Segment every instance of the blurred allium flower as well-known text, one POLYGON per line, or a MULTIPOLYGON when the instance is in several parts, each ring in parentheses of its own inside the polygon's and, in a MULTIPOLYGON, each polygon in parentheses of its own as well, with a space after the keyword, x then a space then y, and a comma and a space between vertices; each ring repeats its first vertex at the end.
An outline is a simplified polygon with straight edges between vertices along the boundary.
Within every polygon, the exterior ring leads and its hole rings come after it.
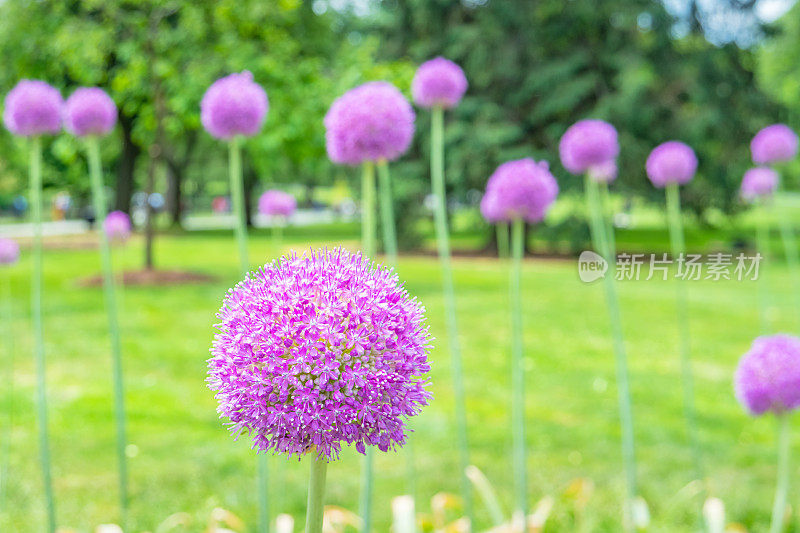
POLYGON ((37 80, 21 80, 7 95, 4 102, 3 120, 7 129, 15 135, 24 136, 35 136, 45 134, 57 134, 61 129, 61 117, 63 101, 59 91, 45 82, 37 80))
POLYGON ((127 240, 130 236, 132 229, 131 221, 128 215, 122 211, 112 211, 107 215, 103 224, 103 228, 107 236, 112 240, 123 241, 127 240))
POLYGON ((437 57, 422 64, 418 69, 412 81, 411 89, 414 102, 421 107, 430 108, 437 106, 448 108, 456 106, 460 101, 468 87, 468 83, 463 71, 457 64, 443 57, 437 57))
POLYGON ((485 209, 482 202, 482 212, 489 222, 503 221, 510 222, 519 217, 532 223, 541 221, 558 194, 558 184, 550 172, 547 161, 536 162, 532 159, 528 158, 506 162, 500 165, 488 180, 485 198, 487 203, 485 209))
POLYGON ((97 87, 85 88, 78 88, 67 100, 64 109, 64 120, 67 131, 79 137, 94 135, 103 136, 111 132, 116 124, 118 115, 115 103, 105 91, 97 87))
POLYGON ((784 124, 773 124, 762 129, 755 135, 751 142, 752 159, 757 164, 768 164, 786 161, 793 159, 797 155, 798 149, 798 135, 790 128, 784 124))
POLYGON ((206 91, 201 102, 201 122, 208 133, 217 138, 224 140, 229 140, 238 135, 245 136, 252 136, 258 133, 262 127, 269 108, 269 104, 267 94, 259 84, 253 81, 253 76, 248 70, 226 76, 215 81, 206 91))
POLYGON ((492 225, 503 220, 502 214, 499 210, 499 206, 497 200, 497 195, 488 190, 487 191, 482 198, 480 204, 480 211, 485 220, 492 225))
POLYGON ((609 123, 601 120, 587 119, 578 122, 569 127, 562 137, 559 144, 559 151, 562 164, 572 174, 582 174, 598 166, 606 169, 606 171, 598 173, 598 177, 609 177, 607 164, 618 156, 620 150, 616 129, 609 123))
POLYGON ((609 183, 615 180, 618 174, 618 168, 615 160, 610 160, 606 162, 598 165, 591 166, 588 170, 589 177, 596 182, 602 182, 609 183))
POLYGON ((408 149, 413 138, 415 114, 409 102, 394 85, 383 81, 375 81, 366 83, 350 90, 333 102, 324 119, 326 130, 326 143, 328 155, 333 162, 342 164, 357 165, 365 161, 394 160, 408 149))
POLYGON ((741 359, 735 372, 734 385, 736 396, 745 409, 754 415, 760 415, 768 411, 778 414, 800 407, 800 340, 796 336, 782 335, 756 337, 750 349, 741 359))
POLYGON ((654 148, 649 155, 646 162, 646 171, 649 178, 655 187, 662 188, 669 184, 676 183, 680 185, 687 183, 693 178, 697 169, 698 161, 693 149, 684 143, 677 141, 668 141, 654 148))
POLYGON ((258 209, 260 214, 271 216, 280 216, 289 217, 295 212, 297 205, 296 199, 290 194, 277 190, 268 190, 261 195, 258 202, 258 209))
POLYGON ((777 187, 779 178, 777 172, 771 168, 762 166, 752 168, 746 171, 742 180, 740 192, 742 198, 747 201, 752 201, 760 197, 768 197, 772 195, 777 187))
POLYGON ((0 264, 13 264, 17 262, 19 258, 20 252, 19 246, 17 242, 13 240, 5 238, 0 238, 0 264))
POLYGON ((361 454, 369 444, 385 451, 406 441, 404 418, 416 415, 431 397, 427 385, 429 334, 420 302, 409 296, 392 271, 379 268, 360 255, 337 248, 331 251, 323 250, 299 257, 292 255, 263 267, 230 290, 223 303, 209 362, 208 386, 215 391, 220 415, 229 419, 231 432, 236 435, 245 430, 252 435, 254 449, 300 455, 314 445, 320 457, 336 458, 343 444, 354 444, 361 454))

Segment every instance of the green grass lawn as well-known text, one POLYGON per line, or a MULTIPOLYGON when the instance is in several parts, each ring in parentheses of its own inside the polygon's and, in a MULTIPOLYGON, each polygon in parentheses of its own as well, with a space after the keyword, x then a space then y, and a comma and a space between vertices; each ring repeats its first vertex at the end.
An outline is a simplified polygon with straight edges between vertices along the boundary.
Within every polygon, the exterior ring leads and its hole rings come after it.
MULTIPOLYGON (((216 415, 214 398, 203 383, 216 313, 225 291, 238 279, 238 263, 233 236, 221 232, 186 235, 170 234, 156 240, 158 267, 205 272, 219 277, 217 283, 153 288, 126 287, 123 296, 123 343, 130 447, 131 531, 153 531, 172 513, 187 512, 193 519, 189 531, 203 531, 213 508, 222 507, 238 515, 252 528, 255 523, 255 459, 246 438, 234 443, 216 415)), ((574 260, 526 260, 523 275, 530 504, 550 494, 556 502, 546 531, 620 531, 622 477, 614 367, 601 285, 580 283, 574 260), (576 478, 592 479, 594 487, 583 510, 567 489, 576 478)), ((99 271, 99 257, 92 249, 48 250, 45 257, 45 325, 52 447, 59 524, 82 532, 118 519, 109 344, 101 290, 80 287, 78 281, 99 271)), ((737 360, 759 332, 756 287, 751 281, 691 282, 690 301, 699 421, 710 492, 725 501, 729 518, 753 531, 765 531, 771 506, 774 472, 774 420, 748 418, 733 397, 731 379, 737 360)), ((619 283, 632 380, 640 490, 651 508, 653 532, 697 531, 698 486, 688 485, 692 465, 683 422, 672 283, 653 280, 619 283)), ((454 260, 465 371, 472 460, 490 479, 508 513, 512 495, 509 364, 510 352, 506 264, 489 258, 454 260)), ((44 517, 33 407, 34 378, 28 313, 29 255, 25 253, 20 264, 0 274, 11 276, 15 319, 3 337, 0 371, 0 437, 8 438, 6 413, 13 400, 15 408, 9 485, 0 515, 0 531, 43 531, 44 517), (15 358, 13 395, 7 383, 11 343, 15 358)), ((424 303, 435 340, 431 376, 434 400, 413 423, 419 512, 430 512, 430 498, 439 491, 458 493, 452 387, 437 259, 417 256, 400 259, 398 270, 409 291, 424 303)), ((289 460, 271 458, 272 511, 293 514, 300 530, 305 504, 306 461, 289 460)), ((406 492, 404 452, 376 454, 375 532, 389 531, 391 498, 406 492)), ((327 503, 357 510, 360 456, 351 448, 329 469, 327 503)), ((774 264, 768 280, 774 291, 772 312, 777 331, 799 330, 785 267, 774 264)), ((309 228, 288 234, 284 245, 300 250, 342 241, 354 247, 353 233, 340 228, 321 233, 309 228)), ((256 233, 249 244, 254 267, 275 255, 266 233, 256 233)), ((121 255, 128 267, 139 265, 141 243, 137 238, 121 255)), ((477 502, 479 526, 490 526, 485 506, 477 502)), ((789 501, 800 507, 800 482, 789 501)))

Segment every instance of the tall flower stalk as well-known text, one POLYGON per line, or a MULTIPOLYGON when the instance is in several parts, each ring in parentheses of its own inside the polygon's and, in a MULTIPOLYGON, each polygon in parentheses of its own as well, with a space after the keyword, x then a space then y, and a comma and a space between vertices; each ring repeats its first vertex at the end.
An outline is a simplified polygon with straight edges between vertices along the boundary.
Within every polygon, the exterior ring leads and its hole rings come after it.
POLYGON ((282 245, 283 233, 283 227, 288 224, 289 219, 295 212, 297 208, 297 203, 294 197, 287 193, 272 189, 264 192, 260 197, 258 203, 258 209, 261 214, 270 217, 272 222, 272 243, 275 254, 279 254, 282 245))
POLYGON ((472 488, 467 473, 467 468, 470 464, 462 363, 453 278, 450 260, 450 248, 447 218, 444 170, 444 110, 457 106, 466 91, 468 83, 463 71, 456 63, 442 57, 437 57, 422 64, 418 69, 412 81, 412 96, 417 105, 431 110, 431 178, 434 201, 434 216, 438 255, 441 268, 448 343, 450 350, 454 392, 456 434, 462 495, 466 515, 470 528, 474 528, 472 488))
POLYGON ((379 177, 381 223, 383 234, 383 242, 386 255, 387 263, 392 265, 396 263, 398 251, 393 204, 393 200, 391 180, 388 164, 384 158, 377 161, 377 169, 379 177))
MULTIPOLYGON (((681 212, 679 186, 688 183, 695 175, 698 164, 697 157, 691 147, 679 141, 668 141, 654 148, 648 157, 646 164, 647 175, 655 187, 665 189, 670 241, 673 260, 680 261, 685 257, 686 251, 681 212)), ((693 456, 695 478, 702 481, 704 477, 701 448, 698 440, 695 408, 690 329, 689 324, 687 294, 684 280, 678 279, 675 284, 676 296, 676 313, 679 337, 682 387, 683 391, 684 414, 689 443, 693 456)))
POLYGON ((354 446, 360 454, 375 447, 384 452, 404 445, 407 419, 418 414, 431 398, 428 387, 430 336, 421 305, 406 292, 393 270, 378 266, 361 254, 352 254, 338 247, 301 256, 292 255, 273 262, 251 274, 229 291, 221 308, 209 366, 208 383, 219 402, 218 413, 231 421, 231 433, 249 432, 258 451, 303 456, 311 460, 306 525, 306 533, 321 533, 327 463, 337 460, 344 446, 354 446), (261 331, 259 343, 252 343, 247 332, 261 331), (318 296, 308 300, 309 289, 318 296), (354 296, 360 301, 352 306, 354 296))
MULTIPOLYGON (((245 71, 226 76, 215 81, 207 90, 201 102, 201 121, 206 131, 214 137, 227 142, 229 151, 229 173, 232 204, 235 218, 235 231, 241 272, 244 276, 250 269, 247 240, 247 226, 241 153, 241 144, 244 138, 256 135, 262 129, 269 107, 269 103, 267 95, 263 88, 254 81, 251 72, 245 71)), ((257 454, 257 488, 258 532, 268 533, 270 529, 268 477, 268 460, 265 454, 257 454)))
MULTIPOLYGON (((324 119, 326 130, 326 149, 331 160, 336 163, 362 167, 362 250, 367 257, 374 257, 376 250, 376 196, 375 171, 376 163, 381 177, 381 203, 387 253, 396 256, 396 246, 394 242, 394 224, 391 209, 391 198, 387 162, 396 159, 408 150, 413 137, 415 116, 410 104, 400 91, 390 83, 377 81, 365 83, 347 92, 333 102, 324 119)), ((365 451, 360 502, 360 510, 364 524, 362 531, 369 532, 372 526, 373 457, 370 446, 365 451)))
POLYGON ((511 255, 509 287, 511 330, 511 375, 512 463, 515 479, 516 497, 514 519, 517 529, 523 529, 528 511, 526 434, 525 425, 525 384, 521 281, 522 262, 525 251, 525 224, 541 222, 558 193, 558 186, 545 161, 538 163, 529 158, 507 162, 499 166, 487 182, 486 193, 481 203, 483 213, 487 220, 511 226, 511 255))
POLYGON ((797 385, 800 380, 800 338, 787 335, 760 336, 754 340, 750 349, 740 360, 734 376, 734 387, 737 399, 751 416, 758 416, 768 413, 775 414, 777 421, 777 468, 776 487, 769 533, 781 533, 784 529, 790 473, 790 414, 800 406, 800 389, 797 385))
MULTIPOLYGON (((603 190, 617 177, 616 159, 620 151, 616 129, 610 124, 601 120, 590 119, 579 121, 568 128, 559 143, 559 151, 562 164, 571 174, 584 175, 584 190, 593 247, 611 267, 616 264, 616 256, 613 228, 606 216, 607 193, 603 190)), ((634 503, 637 498, 637 475, 636 471, 632 406, 629 381, 629 372, 614 270, 610 268, 608 273, 602 277, 607 308, 609 314, 617 384, 618 406, 621 430, 621 444, 626 492, 624 507, 623 528, 627 531, 631 530, 634 517, 634 503)))
MULTIPOLYGON (((101 88, 78 88, 66 101, 64 113, 66 130, 84 140, 88 162, 94 212, 99 225, 105 223, 107 216, 99 138, 108 134, 113 130, 117 120, 117 109, 113 101, 101 88)), ((112 379, 114 394, 114 415, 117 459, 119 472, 118 485, 121 519, 123 525, 127 523, 128 505, 128 482, 126 449, 126 419, 124 403, 124 384, 117 302, 109 237, 105 227, 100 227, 98 233, 102 270, 103 288, 111 347, 112 379)))
POLYGON ((22 80, 5 96, 3 120, 6 127, 12 134, 29 138, 30 208, 34 231, 32 254, 31 297, 31 314, 33 330, 33 350, 36 372, 36 389, 35 400, 37 420, 40 460, 47 520, 47 531, 54 532, 56 528, 56 505, 53 491, 47 413, 46 369, 42 305, 43 281, 42 218, 42 145, 41 136, 58 133, 61 129, 61 114, 63 102, 58 90, 44 82, 36 80, 22 80))
MULTIPOLYGON (((785 124, 773 124, 760 130, 753 138, 750 145, 753 162, 760 166, 749 170, 743 179, 742 194, 746 200, 760 198, 762 204, 771 199, 775 190, 779 188, 779 180, 777 172, 773 167, 792 160, 797 156, 800 140, 795 132, 785 124)), ((800 309, 800 256, 797 245, 795 232, 788 217, 782 212, 776 212, 775 206, 772 202, 772 216, 777 219, 779 231, 789 271, 796 310, 800 309)), ((765 209, 757 213, 760 219, 759 224, 767 224, 765 209)), ((763 325, 767 326, 767 320, 763 319, 763 325)), ((759 282, 762 286, 766 282, 759 282)), ((765 289, 761 287, 763 294, 765 289)))

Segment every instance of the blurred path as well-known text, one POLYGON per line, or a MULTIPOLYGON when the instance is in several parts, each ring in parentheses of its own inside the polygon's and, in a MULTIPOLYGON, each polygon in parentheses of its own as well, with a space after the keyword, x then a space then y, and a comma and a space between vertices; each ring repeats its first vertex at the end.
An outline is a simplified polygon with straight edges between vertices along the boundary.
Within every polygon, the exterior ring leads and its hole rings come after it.
MULTIPOLYGON (((44 222, 42 228, 43 236, 77 235, 89 232, 89 224, 83 220, 64 220, 62 221, 44 222)), ((33 225, 30 223, 13 223, 7 224, 0 224, 0 237, 11 238, 31 238, 33 235, 33 225)))

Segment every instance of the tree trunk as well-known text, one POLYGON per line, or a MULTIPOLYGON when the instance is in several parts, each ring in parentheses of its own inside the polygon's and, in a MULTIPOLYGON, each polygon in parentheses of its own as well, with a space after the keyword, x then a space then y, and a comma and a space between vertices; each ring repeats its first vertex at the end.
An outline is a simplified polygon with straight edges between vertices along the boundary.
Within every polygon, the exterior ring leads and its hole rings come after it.
POLYGON ((116 175, 116 192, 114 208, 129 214, 131 210, 131 199, 134 187, 135 165, 141 150, 139 146, 135 144, 132 138, 132 133, 134 122, 134 118, 122 112, 119 117, 122 134, 122 148, 116 175))
POLYGON ((182 200, 183 168, 173 162, 168 161, 166 172, 167 181, 166 202, 166 208, 170 218, 170 223, 173 227, 177 227, 181 225, 183 211, 182 200))
POLYGON ((252 227, 253 226, 252 197, 258 177, 256 172, 252 165, 247 162, 247 157, 245 154, 245 160, 243 177, 244 181, 244 203, 247 226, 252 227))

